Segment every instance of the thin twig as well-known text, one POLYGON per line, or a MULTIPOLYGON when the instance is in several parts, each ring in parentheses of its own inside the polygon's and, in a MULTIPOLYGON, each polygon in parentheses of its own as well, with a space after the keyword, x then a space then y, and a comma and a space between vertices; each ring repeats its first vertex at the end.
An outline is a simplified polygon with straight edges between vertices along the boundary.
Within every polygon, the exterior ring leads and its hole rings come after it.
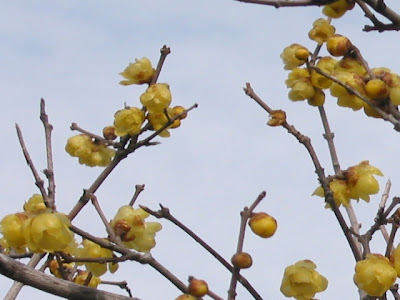
MULTIPOLYGON (((241 219, 237 245, 236 254, 244 252, 243 251, 246 225, 248 220, 251 216, 256 206, 264 199, 266 195, 266 191, 262 191, 258 196, 249 208, 245 207, 241 213, 240 212, 241 219)), ((228 291, 228 299, 236 299, 236 289, 238 278, 240 273, 240 269, 234 266, 232 273, 231 279, 228 291)))
MULTIPOLYGON (((138 148, 151 145, 151 141, 159 134, 168 127, 176 120, 181 118, 190 111, 199 106, 195 104, 190 107, 174 117, 170 121, 163 125, 160 129, 156 131, 146 138, 138 142, 132 142, 128 145, 126 149, 121 149, 117 150, 114 159, 110 163, 101 173, 98 177, 89 188, 85 190, 83 194, 79 200, 72 209, 68 215, 71 220, 76 217, 76 216, 80 211, 87 203, 89 201, 90 195, 94 194, 100 186, 109 175, 120 162, 130 154, 136 151, 138 148)), ((137 139, 137 136, 133 137, 133 138, 137 139)))
POLYGON ((129 203, 130 206, 133 206, 141 192, 144 190, 145 186, 144 184, 140 185, 135 185, 135 192, 132 198, 129 203))
MULTIPOLYGON (((181 229, 198 243, 220 262, 225 268, 232 272, 234 268, 216 251, 210 246, 202 239, 186 226, 173 216, 168 208, 163 206, 160 204, 161 209, 157 211, 154 211, 147 207, 142 205, 139 206, 147 212, 157 218, 163 218, 168 220, 174 224, 181 229)), ((262 300, 262 298, 250 283, 243 276, 239 274, 238 280, 249 292, 256 300, 262 300)))
POLYGON ((105 226, 107 232, 110 238, 114 243, 118 244, 121 242, 120 241, 117 237, 117 236, 111 227, 108 221, 101 208, 96 196, 93 193, 90 197, 90 199, 92 203, 100 217, 102 221, 105 226))
POLYGON ((154 258, 150 253, 142 254, 138 252, 122 247, 111 242, 94 236, 72 225, 70 228, 73 232, 83 237, 84 238, 94 242, 104 248, 109 249, 126 256, 131 260, 136 261, 142 264, 147 264, 151 266, 161 274, 174 285, 184 293, 187 293, 187 289, 186 285, 175 276, 172 272, 167 269, 154 258))
MULTIPOLYGON (((334 142, 334 133, 331 131, 328 120, 325 110, 323 106, 318 106, 319 111, 324 130, 324 134, 323 137, 327 140, 328 146, 335 175, 340 175, 341 171, 336 149, 334 142)), ((359 234, 359 230, 360 226, 354 211, 350 203, 345 208, 347 215, 350 221, 351 229, 357 234, 359 234)), ((353 238, 355 244, 357 244, 360 254, 362 250, 361 245, 357 241, 357 240, 353 238)))
POLYGON ((44 172, 47 178, 48 182, 48 190, 49 206, 52 210, 56 210, 55 203, 55 179, 52 148, 52 140, 51 135, 53 127, 48 120, 48 116, 45 110, 45 102, 43 97, 40 102, 40 119, 43 124, 45 132, 46 155, 47 161, 47 168, 44 172))
POLYGON ((335 77, 331 75, 316 67, 312 67, 316 72, 330 79, 334 82, 340 85, 346 89, 350 94, 353 94, 369 105, 373 107, 382 117, 385 120, 393 124, 396 131, 400 131, 400 121, 396 118, 399 116, 395 116, 387 113, 379 107, 377 106, 373 103, 367 98, 355 89, 350 86, 347 84, 342 82, 335 77))
POLYGON ((171 53, 170 48, 165 45, 160 49, 160 51, 161 53, 159 61, 157 65, 157 67, 151 81, 149 85, 155 84, 157 81, 162 68, 164 63, 167 56, 167 55, 171 53))
POLYGON ((310 6, 321 6, 329 4, 333 2, 335 2, 335 0, 289 0, 291 1, 283 0, 235 0, 239 2, 240 2, 272 6, 276 8, 285 7, 289 7, 310 6))
POLYGON ((92 133, 78 126, 77 123, 73 122, 70 127, 71 130, 81 132, 81 133, 90 137, 94 139, 98 142, 105 145, 110 145, 116 147, 114 148, 118 148, 119 144, 118 143, 100 136, 92 133))
MULTIPOLYGON (((343 216, 338 208, 334 202, 333 193, 329 186, 329 182, 319 161, 317 154, 312 146, 310 138, 305 136, 299 132, 296 128, 285 121, 281 126, 283 127, 299 141, 307 150, 315 167, 315 171, 317 175, 325 194, 325 201, 329 204, 332 209, 339 224, 346 238, 356 260, 357 261, 361 260, 362 258, 358 245, 353 238, 351 230, 349 229, 343 216)), ((274 111, 256 94, 249 83, 247 83, 244 89, 245 93, 271 115, 274 111)))
POLYGON ((36 185, 39 189, 46 205, 46 206, 51 207, 50 204, 50 200, 44 187, 44 182, 39 175, 27 149, 25 144, 21 130, 18 124, 16 124, 16 129, 19 142, 24 156, 29 167, 30 168, 35 179, 35 183, 36 185))
POLYGON ((116 282, 112 281, 109 281, 101 280, 101 284, 110 285, 112 285, 120 287, 122 289, 126 290, 130 298, 131 296, 132 298, 132 294, 127 282, 125 280, 123 281, 116 282))

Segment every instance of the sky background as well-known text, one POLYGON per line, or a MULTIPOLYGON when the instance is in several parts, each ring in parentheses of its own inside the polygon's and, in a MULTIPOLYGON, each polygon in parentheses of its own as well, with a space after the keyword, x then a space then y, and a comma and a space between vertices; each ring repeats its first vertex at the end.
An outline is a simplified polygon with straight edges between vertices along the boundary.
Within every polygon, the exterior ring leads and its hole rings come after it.
MULTIPOLYGON (((173 214, 207 241, 228 260, 236 249, 240 209, 251 204, 261 191, 266 190, 268 195, 256 210, 268 212, 278 220, 278 231, 273 238, 264 240, 247 231, 244 249, 253 256, 254 266, 242 272, 265 299, 285 299, 279 290, 284 268, 302 259, 310 259, 318 265, 317 270, 329 279, 328 289, 315 297, 322 299, 357 299, 358 293, 352 281, 354 260, 346 241, 330 210, 324 209, 323 199, 310 196, 318 184, 310 158, 304 148, 283 129, 265 126, 269 116, 245 94, 241 88, 249 81, 257 93, 274 109, 285 109, 287 120, 311 140, 328 175, 333 173, 317 110, 304 102, 294 103, 288 100, 284 81, 287 75, 279 56, 284 47, 297 42, 313 50, 316 43, 307 39, 314 20, 322 16, 321 8, 275 8, 227 0, 113 1, 3 1, 0 5, 0 97, 2 105, 1 125, 3 145, 0 149, 2 204, 0 210, 2 216, 22 210, 23 203, 38 190, 22 155, 15 132, 15 123, 20 124, 28 148, 37 168, 42 171, 45 167, 44 137, 39 115, 39 101, 43 96, 52 125, 58 210, 67 213, 102 170, 82 166, 64 151, 65 142, 72 134, 69 128, 71 121, 90 131, 100 134, 103 127, 113 122, 113 114, 125 105, 140 106, 139 97, 146 86, 121 86, 119 73, 136 58, 147 57, 156 65, 161 47, 166 44, 171 50, 158 81, 170 83, 174 105, 190 106, 194 103, 200 104, 167 139, 158 138, 162 145, 139 150, 116 169, 96 194, 108 218, 112 218, 119 207, 129 202, 136 184, 146 184, 138 202, 157 210, 159 202, 170 208, 173 214)), ((381 169, 385 176, 379 180, 382 187, 388 179, 392 180, 391 197, 400 195, 400 172, 397 162, 399 139, 391 124, 365 117, 363 113, 337 107, 334 99, 327 97, 326 109, 343 170, 364 160, 381 169)), ((164 228, 157 236, 157 245, 152 254, 183 281, 190 275, 207 280, 211 290, 225 298, 231 275, 194 242, 171 224, 162 220, 164 228)), ((337 33, 348 36, 361 50, 371 67, 388 67, 400 73, 399 43, 398 32, 366 33, 361 31, 367 21, 360 10, 356 8, 334 23, 337 33)), ((108 280, 127 280, 134 296, 147 300, 174 299, 181 293, 153 269, 133 262, 122 264, 116 275, 103 277, 108 280)), ((89 204, 75 220, 74 224, 98 236, 106 235, 102 223, 89 204)), ((369 203, 355 203, 354 207, 364 230, 372 224, 381 195, 375 195, 369 203)), ((25 287, 19 299, 53 299, 57 297, 25 287)), ((383 253, 385 249, 378 232, 372 244, 372 252, 383 253)), ((0 277, 0 299, 13 282, 0 277)), ((251 299, 250 295, 238 285, 238 299, 251 299)), ((400 10, 399 1, 386 1, 395 9, 400 10)), ((100 287, 120 294, 117 287, 100 287)))

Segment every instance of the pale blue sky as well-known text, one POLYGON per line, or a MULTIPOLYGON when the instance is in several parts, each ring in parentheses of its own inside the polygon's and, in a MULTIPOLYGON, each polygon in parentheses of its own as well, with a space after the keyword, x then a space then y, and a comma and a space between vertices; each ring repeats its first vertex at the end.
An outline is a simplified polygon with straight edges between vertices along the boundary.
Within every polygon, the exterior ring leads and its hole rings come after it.
MULTIPOLYGON (((228 259, 235 252, 240 210, 251 203, 262 190, 267 190, 267 197, 258 208, 271 214, 278 220, 279 226, 276 236, 265 241, 248 233, 244 249, 253 255, 254 267, 242 272, 265 299, 284 299, 279 289, 284 267, 302 259, 312 259, 318 266, 318 270, 330 280, 328 290, 316 298, 330 300, 345 295, 347 299, 356 299, 358 293, 352 281, 354 262, 348 246, 331 212, 325 209, 321 199, 309 196, 318 185, 311 162, 302 146, 282 129, 265 126, 268 116, 242 92, 245 82, 251 82, 257 93, 272 107, 286 110, 290 122, 311 139, 328 174, 332 170, 317 111, 303 103, 293 103, 288 100, 284 81, 287 75, 279 58, 283 48, 295 41, 313 49, 316 44, 308 39, 307 34, 314 20, 322 16, 320 8, 279 9, 224 0, 116 1, 46 1, 12 1, 0 3, 0 92, 2 107, 1 188, 4 196, 0 215, 21 211, 23 203, 37 190, 19 148, 14 127, 15 122, 21 125, 29 150, 39 170, 45 168, 42 126, 38 118, 40 97, 45 98, 50 119, 55 128, 53 137, 58 205, 59 211, 68 212, 80 196, 83 188, 87 188, 101 170, 81 166, 64 151, 65 140, 72 135, 68 127, 73 121, 91 131, 100 133, 102 128, 113 121, 113 114, 126 103, 132 106, 139 105, 138 97, 144 90, 143 86, 119 86, 120 73, 133 59, 147 56, 156 65, 161 45, 167 44, 172 49, 159 81, 170 83, 174 105, 189 106, 196 102, 199 106, 168 139, 159 139, 163 143, 155 148, 142 149, 124 162, 97 193, 108 218, 112 218, 119 206, 128 203, 136 184, 147 184, 139 202, 155 209, 159 202, 169 207, 174 214, 208 241, 228 259)), ((385 174, 382 186, 389 177, 393 180, 392 196, 399 195, 399 171, 395 161, 400 144, 398 136, 386 122, 367 118, 360 112, 336 108, 334 99, 328 98, 326 107, 343 169, 367 159, 385 174)), ((169 223, 162 221, 164 228, 157 236, 158 244, 152 254, 183 280, 192 275, 207 280, 212 290, 225 297, 230 277, 223 267, 217 266, 211 257, 169 223)), ((362 50, 371 67, 386 66, 399 74, 400 68, 398 33, 365 33, 361 31, 366 21, 357 8, 340 20, 333 23, 339 33, 346 35, 362 50)), ((133 262, 122 265, 116 275, 105 277, 110 280, 127 280, 135 296, 145 300, 174 299, 181 293, 151 269, 133 262)), ((105 233, 92 208, 88 205, 76 220, 76 224, 101 236, 105 233)), ((361 203, 354 205, 360 220, 367 229, 375 214, 380 196, 374 196, 369 204, 361 203)), ((20 298, 54 299, 54 297, 25 287, 20 298)), ((11 284, 10 280, 0 279, 1 297, 11 284)), ((239 299, 250 299, 249 295, 239 287, 239 299)), ((372 251, 383 252, 383 246, 378 244, 372 251)))

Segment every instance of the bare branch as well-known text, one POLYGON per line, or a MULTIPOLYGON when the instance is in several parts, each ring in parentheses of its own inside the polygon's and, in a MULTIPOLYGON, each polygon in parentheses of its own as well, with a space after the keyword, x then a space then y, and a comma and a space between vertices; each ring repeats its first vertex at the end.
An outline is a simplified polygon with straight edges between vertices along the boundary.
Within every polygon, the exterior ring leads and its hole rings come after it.
POLYGON ((44 99, 41 99, 40 106, 40 119, 42 122, 44 127, 45 133, 46 154, 47 158, 47 168, 44 172, 48 180, 48 194, 49 202, 47 206, 55 210, 55 188, 54 167, 53 163, 52 144, 51 134, 54 127, 48 122, 48 116, 45 110, 45 103, 44 99))
MULTIPOLYGON (((325 201, 329 204, 332 209, 339 224, 346 238, 356 260, 357 261, 361 260, 362 258, 358 245, 353 238, 351 230, 349 229, 343 216, 338 208, 334 202, 333 193, 329 186, 329 182, 319 161, 317 154, 312 146, 310 138, 300 133, 294 126, 289 124, 285 121, 281 126, 285 128, 291 134, 306 148, 310 156, 315 168, 315 171, 317 175, 325 194, 325 201)), ((254 92, 249 82, 244 89, 245 93, 270 114, 274 111, 254 92)))
POLYGON ((10 258, 0 252, 0 273, 7 277, 33 287, 54 295, 69 299, 84 300, 102 299, 103 300, 140 300, 137 298, 133 298, 111 293, 93 288, 83 286, 45 274, 10 258))
MULTIPOLYGON (((256 206, 264 199, 266 195, 266 191, 262 191, 258 196, 249 208, 246 206, 240 214, 241 216, 240 228, 239 231, 236 253, 240 253, 243 252, 243 249, 245 234, 246 225, 248 220, 251 216, 256 206)), ((233 267, 232 274, 230 284, 228 291, 228 299, 236 299, 236 288, 238 279, 240 272, 239 268, 233 267)))
POLYGON ((272 6, 276 8, 285 7, 290 7, 309 6, 321 6, 329 4, 334 2, 338 0, 284 0, 235 0, 237 1, 246 3, 259 4, 263 5, 272 6))
POLYGON ((35 183, 36 185, 39 189, 46 205, 46 206, 51 207, 51 202, 47 193, 44 187, 44 182, 39 175, 35 167, 28 151, 25 144, 21 130, 18 124, 16 124, 16 129, 19 142, 23 152, 23 154, 29 167, 30 168, 35 179, 35 183))
MULTIPOLYGON (((177 226, 181 229, 191 237, 204 248, 222 264, 226 268, 231 272, 233 272, 233 267, 216 251, 210 246, 202 239, 186 226, 173 216, 168 208, 163 206, 160 204, 161 209, 158 211, 154 211, 147 207, 142 205, 139 206, 147 212, 157 218, 164 218, 168 220, 177 226)), ((246 278, 239 274, 238 280, 249 292, 256 300, 262 300, 262 297, 258 293, 247 280, 246 278)))
POLYGON ((152 79, 149 85, 154 84, 157 82, 157 81, 163 65, 168 54, 170 54, 170 48, 165 45, 160 49, 160 51, 161 53, 159 61, 156 69, 152 79))

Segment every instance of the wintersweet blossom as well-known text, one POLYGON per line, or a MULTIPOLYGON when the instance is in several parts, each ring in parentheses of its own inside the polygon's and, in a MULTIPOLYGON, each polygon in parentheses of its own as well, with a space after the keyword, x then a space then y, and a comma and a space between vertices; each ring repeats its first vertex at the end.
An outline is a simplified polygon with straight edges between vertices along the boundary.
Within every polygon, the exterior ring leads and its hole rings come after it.
POLYGON ((396 270, 387 258, 379 254, 367 254, 366 259, 357 262, 355 266, 355 270, 354 281, 356 285, 370 296, 377 297, 381 297, 394 283, 397 277, 397 273, 396 270))
POLYGON ((326 290, 328 285, 328 281, 325 277, 321 275, 316 271, 315 272, 316 266, 312 261, 308 260, 302 260, 297 262, 293 265, 289 266, 285 269, 283 278, 280 289, 283 294, 287 297, 292 297, 298 300, 309 300, 314 298, 315 294, 326 290))

